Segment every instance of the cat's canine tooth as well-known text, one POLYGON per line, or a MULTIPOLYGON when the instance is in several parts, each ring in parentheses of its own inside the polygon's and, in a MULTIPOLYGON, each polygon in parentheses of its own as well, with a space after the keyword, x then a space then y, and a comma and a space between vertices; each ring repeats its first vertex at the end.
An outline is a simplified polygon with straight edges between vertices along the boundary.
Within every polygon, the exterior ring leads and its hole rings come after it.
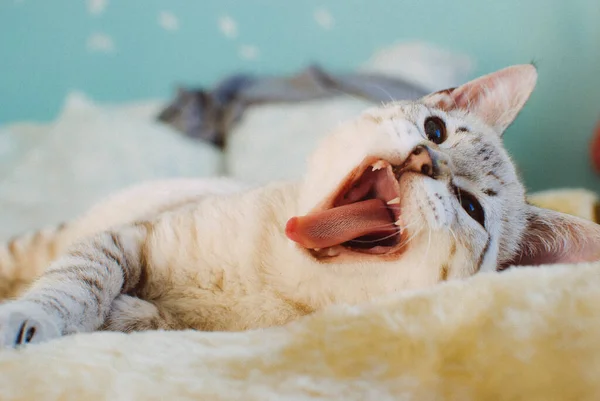
POLYGON ((398 197, 395 198, 387 202, 388 205, 399 204, 400 204, 400 198, 398 197))
POLYGON ((314 248, 313 250, 318 252, 321 251, 322 248, 314 248))
POLYGON ((402 227, 402 223, 400 219, 398 220, 397 220, 394 224, 400 227, 402 227))
POLYGON ((378 160, 378 161, 371 165, 373 171, 376 171, 381 169, 385 167, 385 162, 381 160, 378 160))

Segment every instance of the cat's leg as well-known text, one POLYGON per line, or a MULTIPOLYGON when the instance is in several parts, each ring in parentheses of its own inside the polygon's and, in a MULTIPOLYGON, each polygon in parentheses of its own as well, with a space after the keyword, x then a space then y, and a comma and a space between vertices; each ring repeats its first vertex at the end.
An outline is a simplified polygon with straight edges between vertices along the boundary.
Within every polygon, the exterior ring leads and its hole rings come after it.
POLYGON ((107 230, 156 216, 171 210, 175 210, 187 204, 192 204, 203 197, 213 194, 225 194, 237 192, 243 189, 245 185, 229 179, 221 178, 196 179, 184 178, 182 179, 171 179, 144 183, 122 190, 100 201, 81 216, 67 223, 25 234, 16 236, 4 243, 0 243, 0 300, 12 298, 21 294, 30 283, 41 275, 51 262, 63 255, 68 247, 75 243, 107 230))
POLYGON ((167 330, 175 328, 174 321, 168 313, 160 310, 152 303, 133 296, 122 294, 117 297, 112 303, 110 311, 102 329, 109 331, 129 332, 153 330, 167 330))
POLYGON ((55 227, 40 230, 16 236, 3 243, 0 243, 0 299, 8 299, 18 295, 37 277, 41 275, 47 266, 63 252, 72 237, 76 237, 72 224, 62 224, 55 227))
POLYGON ((68 249, 64 255, 51 264, 39 279, 34 282, 30 289, 17 300, 0 305, 0 347, 12 347, 31 342, 40 342, 66 334, 98 330, 104 323, 109 314, 114 300, 122 293, 135 292, 140 280, 146 273, 147 265, 145 247, 146 239, 152 228, 152 223, 141 223, 123 227, 119 230, 103 232, 68 249))

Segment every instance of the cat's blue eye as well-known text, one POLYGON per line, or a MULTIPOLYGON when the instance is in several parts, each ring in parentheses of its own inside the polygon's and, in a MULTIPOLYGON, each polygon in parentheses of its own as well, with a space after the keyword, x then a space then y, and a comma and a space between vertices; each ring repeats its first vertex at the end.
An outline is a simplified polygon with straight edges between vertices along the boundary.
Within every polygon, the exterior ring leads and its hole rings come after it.
POLYGON ((425 120, 424 127, 425 133, 428 139, 432 142, 436 144, 441 144, 446 140, 447 136, 446 128, 445 124, 442 119, 438 117, 433 116, 429 117, 425 120))
POLYGON ((472 194, 459 188, 455 188, 455 192, 458 199, 462 207, 471 218, 478 222, 481 226, 485 228, 485 215, 482 206, 472 194))

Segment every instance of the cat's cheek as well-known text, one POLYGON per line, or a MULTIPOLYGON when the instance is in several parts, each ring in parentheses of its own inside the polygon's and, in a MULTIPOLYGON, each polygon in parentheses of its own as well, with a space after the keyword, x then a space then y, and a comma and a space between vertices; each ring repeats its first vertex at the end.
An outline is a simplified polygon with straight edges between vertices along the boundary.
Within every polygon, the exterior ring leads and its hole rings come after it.
POLYGON ((421 175, 414 175, 408 180, 406 188, 408 189, 406 197, 410 198, 405 203, 409 207, 403 208, 403 216, 406 221, 414 221, 414 214, 420 215, 424 225, 429 229, 435 231, 445 230, 453 225, 456 215, 450 199, 450 195, 446 185, 442 182, 427 178, 421 175))
POLYGON ((474 274, 487 269, 483 268, 490 264, 494 265, 497 254, 498 241, 494 241, 486 231, 481 228, 478 224, 467 216, 462 216, 457 219, 454 230, 455 234, 461 238, 461 246, 465 248, 466 260, 472 261, 472 265, 467 270, 467 276, 474 274))

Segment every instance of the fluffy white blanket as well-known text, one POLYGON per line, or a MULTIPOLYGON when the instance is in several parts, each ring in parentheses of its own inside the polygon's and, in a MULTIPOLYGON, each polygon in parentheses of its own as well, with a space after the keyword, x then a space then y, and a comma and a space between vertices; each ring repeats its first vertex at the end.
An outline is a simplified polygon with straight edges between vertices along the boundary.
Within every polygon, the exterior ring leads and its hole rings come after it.
POLYGON ((483 274, 462 282, 449 282, 432 290, 401 295, 357 307, 334 307, 283 327, 240 333, 152 332, 133 334, 97 333, 73 336, 15 351, 0 351, 0 400, 56 400, 325 400, 600 400, 600 264, 585 265, 530 268, 499 274, 483 274))

